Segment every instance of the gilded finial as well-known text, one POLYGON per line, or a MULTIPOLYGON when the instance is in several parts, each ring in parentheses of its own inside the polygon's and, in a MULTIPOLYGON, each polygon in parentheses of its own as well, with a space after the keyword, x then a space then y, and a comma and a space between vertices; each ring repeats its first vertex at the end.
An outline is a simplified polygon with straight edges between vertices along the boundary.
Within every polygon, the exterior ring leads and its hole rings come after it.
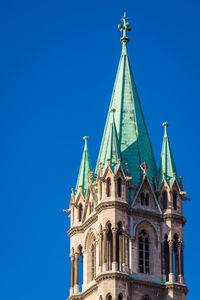
POLYGON ((118 27, 123 34, 123 37, 119 40, 123 43, 128 43, 130 41, 126 34, 127 31, 129 31, 130 33, 131 29, 130 25, 127 21, 130 19, 126 17, 126 12, 124 12, 124 15, 122 19, 121 20, 123 23, 123 25, 121 24, 118 25, 118 27))

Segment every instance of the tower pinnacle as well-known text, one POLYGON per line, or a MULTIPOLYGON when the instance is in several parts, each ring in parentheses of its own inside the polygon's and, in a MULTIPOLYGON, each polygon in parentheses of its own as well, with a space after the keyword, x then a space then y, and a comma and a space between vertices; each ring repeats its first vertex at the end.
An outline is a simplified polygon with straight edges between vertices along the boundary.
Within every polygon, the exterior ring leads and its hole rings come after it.
POLYGON ((124 12, 124 15, 122 19, 120 20, 123 21, 123 25, 121 24, 118 25, 118 27, 123 34, 123 37, 119 40, 123 43, 128 43, 130 41, 128 37, 126 36, 126 32, 129 31, 130 33, 131 29, 130 25, 127 21, 130 19, 126 17, 126 12, 124 12))

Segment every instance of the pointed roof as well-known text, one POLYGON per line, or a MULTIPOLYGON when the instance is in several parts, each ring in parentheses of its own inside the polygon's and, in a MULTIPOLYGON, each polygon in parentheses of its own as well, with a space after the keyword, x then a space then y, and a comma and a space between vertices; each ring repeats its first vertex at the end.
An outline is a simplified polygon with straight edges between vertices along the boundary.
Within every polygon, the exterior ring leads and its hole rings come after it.
POLYGON ((161 184, 163 177, 164 176, 169 186, 171 186, 175 175, 176 174, 176 170, 175 163, 173 158, 172 151, 170 145, 169 139, 167 134, 167 130, 168 124, 166 121, 164 124, 163 122, 164 131, 164 135, 161 153, 161 156, 159 170, 159 185, 161 184))
POLYGON ((140 166, 145 161, 150 167, 148 174, 151 183, 153 183, 153 178, 157 173, 157 169, 148 132, 143 113, 132 71, 127 51, 127 43, 130 41, 126 35, 126 31, 131 31, 130 27, 127 21, 126 14, 123 19, 123 25, 119 25, 120 30, 124 33, 121 39, 122 45, 122 51, 117 73, 116 77, 109 110, 107 118, 102 141, 97 164, 97 167, 101 161, 103 170, 106 165, 106 154, 112 120, 111 109, 115 108, 115 121, 117 134, 119 142, 119 146, 121 153, 122 165, 125 170, 125 163, 128 163, 129 172, 133 179, 132 181, 134 184, 139 186, 141 180, 142 174, 140 166))
POLYGON ((111 110, 112 114, 112 119, 110 125, 110 127, 108 133, 108 138, 106 141, 105 150, 103 160, 106 163, 108 161, 113 171, 114 172, 118 163, 120 159, 121 161, 121 154, 119 142, 116 128, 115 121, 114 117, 115 109, 113 109, 111 110))
POLYGON ((84 196, 86 195, 86 193, 88 185, 88 176, 91 170, 92 170, 91 165, 91 164, 88 151, 87 140, 90 138, 86 136, 83 139, 85 140, 85 144, 83 153, 80 167, 79 172, 78 178, 75 191, 77 193, 78 190, 81 185, 81 189, 84 196))

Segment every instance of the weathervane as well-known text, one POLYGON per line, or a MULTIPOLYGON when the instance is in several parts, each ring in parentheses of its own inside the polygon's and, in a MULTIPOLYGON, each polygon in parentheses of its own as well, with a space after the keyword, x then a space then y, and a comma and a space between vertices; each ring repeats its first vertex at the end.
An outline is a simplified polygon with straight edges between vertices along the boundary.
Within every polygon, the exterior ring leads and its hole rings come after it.
POLYGON ((130 41, 128 37, 126 36, 126 32, 129 31, 130 33, 131 29, 130 25, 127 21, 130 19, 126 17, 126 12, 124 12, 124 17, 120 20, 123 21, 123 25, 121 24, 118 25, 118 27, 123 34, 123 37, 119 40, 124 43, 128 43, 130 41))

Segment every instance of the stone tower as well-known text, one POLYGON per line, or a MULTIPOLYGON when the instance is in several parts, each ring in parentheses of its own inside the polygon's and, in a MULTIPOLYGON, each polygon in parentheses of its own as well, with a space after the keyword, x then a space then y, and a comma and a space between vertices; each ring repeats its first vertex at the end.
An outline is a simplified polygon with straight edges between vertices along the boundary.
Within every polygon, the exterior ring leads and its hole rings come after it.
POLYGON ((159 170, 157 168, 147 128, 132 71, 127 51, 127 44, 129 40, 126 32, 131 30, 125 13, 119 28, 123 35, 121 39, 122 51, 113 91, 95 172, 92 172, 87 143, 88 137, 84 137, 85 145, 78 177, 76 188, 72 190, 69 209, 71 221, 71 226, 68 232, 70 239, 71 279, 70 295, 68 299, 107 300, 184 300, 188 291, 184 281, 183 264, 183 249, 184 245, 183 230, 186 221, 183 215, 182 202, 187 199, 183 190, 182 177, 178 178, 167 132, 168 123, 164 123, 164 135, 159 170))

